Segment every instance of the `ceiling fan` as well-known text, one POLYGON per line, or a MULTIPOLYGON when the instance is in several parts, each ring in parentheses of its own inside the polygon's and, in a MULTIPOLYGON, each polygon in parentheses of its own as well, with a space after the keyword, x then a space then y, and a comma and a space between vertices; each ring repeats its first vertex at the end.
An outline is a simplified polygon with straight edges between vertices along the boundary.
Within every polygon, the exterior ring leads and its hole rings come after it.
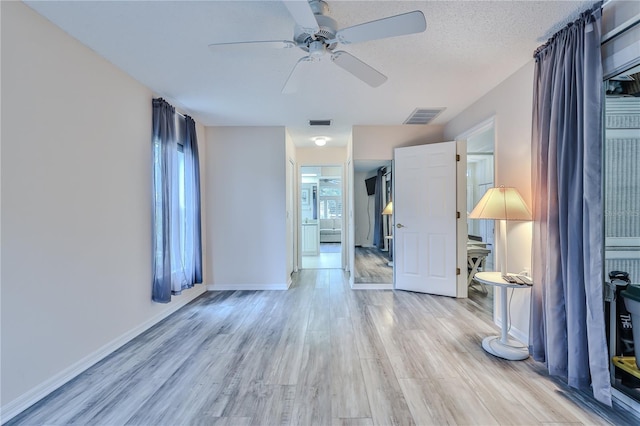
POLYGON ((306 73, 305 68, 327 56, 336 64, 372 87, 378 87, 387 80, 386 76, 346 51, 335 50, 338 44, 349 44, 422 32, 426 30, 426 21, 423 13, 418 10, 344 28, 338 29, 337 22, 328 15, 329 7, 324 0, 290 0, 283 2, 296 23, 293 40, 279 40, 247 41, 209 44, 209 48, 214 52, 222 50, 261 47, 286 49, 297 48, 307 52, 293 67, 282 89, 282 93, 291 93, 296 91, 299 82, 306 73))

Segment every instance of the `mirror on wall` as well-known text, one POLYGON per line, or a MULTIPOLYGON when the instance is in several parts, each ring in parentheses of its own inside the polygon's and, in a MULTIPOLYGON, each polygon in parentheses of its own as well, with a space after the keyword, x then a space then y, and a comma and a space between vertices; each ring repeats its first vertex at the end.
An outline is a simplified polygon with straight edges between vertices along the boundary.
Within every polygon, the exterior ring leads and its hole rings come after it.
POLYGON ((354 180, 353 184, 354 208, 354 242, 355 246, 354 257, 354 286, 371 285, 379 285, 386 288, 393 285, 393 227, 392 205, 383 212, 393 198, 392 160, 355 160, 354 165, 354 180))

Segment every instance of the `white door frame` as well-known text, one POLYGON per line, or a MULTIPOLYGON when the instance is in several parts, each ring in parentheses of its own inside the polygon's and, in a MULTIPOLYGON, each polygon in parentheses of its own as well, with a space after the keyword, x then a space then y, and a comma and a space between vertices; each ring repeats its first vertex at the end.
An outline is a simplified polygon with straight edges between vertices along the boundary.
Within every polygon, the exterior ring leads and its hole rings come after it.
POLYGON ((342 216, 341 247, 342 256, 341 267, 342 270, 349 270, 348 266, 350 261, 348 251, 345 255, 345 243, 348 239, 345 232, 348 230, 348 226, 344 226, 347 220, 345 213, 349 208, 347 194, 345 187, 347 183, 346 174, 346 163, 299 163, 297 166, 296 181, 297 193, 295 198, 297 209, 296 221, 297 237, 297 251, 296 258, 299 269, 302 269, 302 236, 300 231, 302 223, 302 213, 300 208, 301 202, 302 172, 302 167, 340 167, 341 171, 340 178, 341 178, 342 200, 342 216))

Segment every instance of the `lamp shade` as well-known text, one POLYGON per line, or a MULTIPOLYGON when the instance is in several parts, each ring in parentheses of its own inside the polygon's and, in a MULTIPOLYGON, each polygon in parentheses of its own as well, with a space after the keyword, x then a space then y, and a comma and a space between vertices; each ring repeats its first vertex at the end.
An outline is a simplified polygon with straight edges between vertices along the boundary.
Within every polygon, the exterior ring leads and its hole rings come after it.
POLYGON ((393 214, 393 206, 391 201, 390 201, 383 210, 381 214, 384 215, 389 215, 393 214))
POLYGON ((500 187, 489 189, 483 196, 475 207, 468 216, 468 218, 475 219, 489 219, 504 220, 527 221, 532 219, 531 213, 516 188, 500 186, 500 187))

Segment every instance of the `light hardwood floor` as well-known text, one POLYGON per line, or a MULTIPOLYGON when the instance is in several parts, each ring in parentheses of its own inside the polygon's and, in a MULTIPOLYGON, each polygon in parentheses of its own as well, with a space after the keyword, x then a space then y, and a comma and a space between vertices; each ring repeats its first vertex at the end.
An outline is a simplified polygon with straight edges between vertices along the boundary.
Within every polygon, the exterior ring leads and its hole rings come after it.
POLYGON ((374 283, 389 284, 393 283, 393 267, 389 265, 389 258, 387 252, 382 252, 378 249, 374 247, 363 247, 355 246, 354 271, 354 283, 374 283))
POLYGON ((472 299, 459 300, 400 291, 350 291, 347 278, 341 270, 304 270, 294 276, 294 286, 288 291, 244 291, 207 293, 134 340, 8 423, 12 425, 68 424, 87 425, 287 425, 538 424, 640 424, 640 420, 620 410, 603 407, 585 393, 573 391, 545 374, 543 366, 532 361, 510 362, 490 356, 480 348, 482 338, 498 331, 485 307, 472 299))

